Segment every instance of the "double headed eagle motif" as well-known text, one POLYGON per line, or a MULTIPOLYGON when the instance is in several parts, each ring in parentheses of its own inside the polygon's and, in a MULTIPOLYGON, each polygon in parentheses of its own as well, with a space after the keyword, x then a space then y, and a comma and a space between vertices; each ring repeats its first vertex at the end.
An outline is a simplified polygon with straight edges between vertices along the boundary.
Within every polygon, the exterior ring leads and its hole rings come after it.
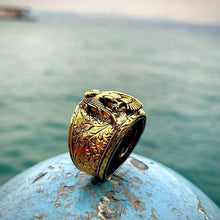
POLYGON ((87 92, 86 92, 84 96, 85 96, 80 105, 82 107, 87 110, 97 114, 101 117, 107 118, 112 120, 113 124, 116 124, 116 120, 115 116, 121 113, 122 112, 126 113, 128 115, 133 114, 137 111, 142 108, 142 104, 135 98, 122 93, 110 91, 101 92, 98 90, 91 90, 87 92))

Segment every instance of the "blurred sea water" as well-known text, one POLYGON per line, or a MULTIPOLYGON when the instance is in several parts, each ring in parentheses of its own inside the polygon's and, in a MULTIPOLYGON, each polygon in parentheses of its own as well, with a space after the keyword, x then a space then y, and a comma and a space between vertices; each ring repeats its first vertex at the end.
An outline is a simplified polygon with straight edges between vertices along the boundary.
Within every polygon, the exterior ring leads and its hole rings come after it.
POLYGON ((134 152, 156 160, 172 168, 190 180, 211 197, 219 206, 220 204, 220 104, 220 27, 211 27, 164 23, 157 23, 134 20, 110 20, 88 19, 64 20, 40 19, 35 22, 1 21, 0 26, 0 149, 0 184, 3 184, 15 175, 40 161, 61 153, 68 151, 67 142, 68 123, 75 107, 82 98, 85 91, 92 89, 121 91, 135 96, 142 102, 147 113, 147 126, 134 152))

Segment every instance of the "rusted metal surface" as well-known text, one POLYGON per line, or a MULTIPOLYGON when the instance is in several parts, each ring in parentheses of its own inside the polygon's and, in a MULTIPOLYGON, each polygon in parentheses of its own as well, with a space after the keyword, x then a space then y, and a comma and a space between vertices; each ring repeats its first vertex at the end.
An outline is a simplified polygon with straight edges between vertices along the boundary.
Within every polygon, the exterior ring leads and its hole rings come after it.
POLYGON ((133 154, 113 176, 110 180, 102 183, 98 182, 94 178, 87 174, 76 169, 69 158, 69 154, 63 154, 40 163, 17 176, 0 188, 0 219, 153 219, 193 219, 210 220, 219 219, 220 213, 219 209, 207 196, 191 183, 181 176, 168 168, 152 160, 133 154))

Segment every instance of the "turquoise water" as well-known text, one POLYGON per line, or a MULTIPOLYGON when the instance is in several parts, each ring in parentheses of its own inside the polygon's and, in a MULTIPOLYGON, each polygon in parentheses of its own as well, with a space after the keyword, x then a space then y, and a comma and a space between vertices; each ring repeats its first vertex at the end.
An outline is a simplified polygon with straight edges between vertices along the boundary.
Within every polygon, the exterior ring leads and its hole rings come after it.
POLYGON ((85 91, 94 88, 101 90, 113 90, 120 91, 133 95, 142 101, 148 117, 147 125, 141 140, 135 149, 136 153, 152 158, 170 167, 189 179, 211 197, 220 206, 220 128, 219 124, 220 120, 220 31, 220 27, 209 27, 165 24, 156 24, 151 22, 122 20, 109 20, 104 22, 99 20, 76 19, 78 20, 39 20, 35 22, 27 22, 5 21, 0 22, 0 151, 0 184, 4 183, 15 175, 42 160, 67 151, 67 133, 69 120, 76 105, 81 99, 85 91))

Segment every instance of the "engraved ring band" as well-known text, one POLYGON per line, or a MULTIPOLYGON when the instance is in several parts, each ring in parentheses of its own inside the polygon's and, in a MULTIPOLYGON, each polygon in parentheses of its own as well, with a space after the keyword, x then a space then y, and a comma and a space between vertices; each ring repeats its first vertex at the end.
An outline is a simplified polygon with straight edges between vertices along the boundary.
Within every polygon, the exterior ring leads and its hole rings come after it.
POLYGON ((128 157, 133 150, 139 139, 145 127, 146 120, 146 116, 141 102, 132 96, 120 92, 110 91, 101 92, 98 90, 91 90, 85 93, 84 98, 76 107, 69 124, 68 137, 68 145, 71 158, 75 166, 80 170, 90 174, 95 177, 99 181, 103 181, 108 180, 111 176, 123 163, 128 157))

